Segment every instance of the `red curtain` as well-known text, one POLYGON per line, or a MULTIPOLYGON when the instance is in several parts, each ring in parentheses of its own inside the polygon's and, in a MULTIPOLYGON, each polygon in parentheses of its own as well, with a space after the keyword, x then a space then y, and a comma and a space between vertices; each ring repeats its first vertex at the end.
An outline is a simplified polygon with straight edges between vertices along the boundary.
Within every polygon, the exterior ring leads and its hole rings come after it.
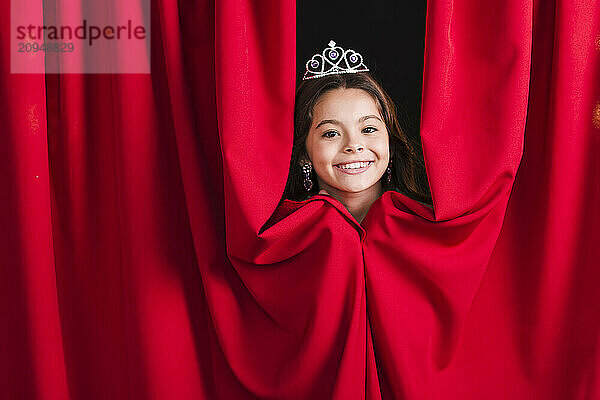
MULTIPOLYGON (((418 399, 600 399, 600 252, 598 244, 600 215, 600 3, 591 0, 519 1, 428 1, 421 129, 426 166, 434 203, 432 210, 394 191, 383 194, 360 225, 336 200, 325 196, 278 205, 287 177, 291 149, 295 72, 295 3, 291 1, 155 1, 152 5, 152 75, 11 75, 9 47, 1 48, 0 223, 0 321, 0 399, 251 399, 255 398, 418 399)), ((0 36, 10 37, 9 1, 0 4, 0 36)))

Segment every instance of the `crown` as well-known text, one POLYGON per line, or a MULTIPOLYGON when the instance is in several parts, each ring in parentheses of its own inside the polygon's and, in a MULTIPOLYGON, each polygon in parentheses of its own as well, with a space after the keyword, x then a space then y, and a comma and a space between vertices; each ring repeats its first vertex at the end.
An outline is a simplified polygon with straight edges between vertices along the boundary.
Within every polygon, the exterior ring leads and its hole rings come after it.
POLYGON ((314 79, 329 75, 336 74, 364 72, 370 71, 363 62, 362 56, 357 52, 351 49, 345 50, 337 45, 332 39, 329 43, 329 47, 323 50, 322 54, 315 54, 306 64, 306 71, 302 80, 314 79))

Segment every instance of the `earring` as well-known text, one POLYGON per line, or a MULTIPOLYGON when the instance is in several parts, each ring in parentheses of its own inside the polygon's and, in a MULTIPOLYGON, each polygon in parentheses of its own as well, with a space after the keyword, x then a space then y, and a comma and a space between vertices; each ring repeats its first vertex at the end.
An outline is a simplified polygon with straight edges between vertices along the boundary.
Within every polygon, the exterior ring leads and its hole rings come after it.
POLYGON ((310 162, 306 162, 306 163, 302 165, 302 170, 304 174, 304 179, 303 183, 306 190, 309 193, 313 186, 313 183, 310 177, 312 170, 312 165, 310 162))
POLYGON ((392 172, 391 168, 392 164, 392 160, 391 157, 387 168, 386 173, 385 181, 387 185, 390 185, 391 183, 392 172))

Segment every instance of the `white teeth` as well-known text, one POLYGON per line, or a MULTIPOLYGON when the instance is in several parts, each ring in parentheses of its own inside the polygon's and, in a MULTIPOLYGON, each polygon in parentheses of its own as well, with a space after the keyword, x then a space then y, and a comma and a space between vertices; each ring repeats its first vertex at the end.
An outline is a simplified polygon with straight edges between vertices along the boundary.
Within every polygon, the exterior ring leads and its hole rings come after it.
POLYGON ((339 168, 344 169, 355 169, 364 168, 368 166, 370 162, 355 162, 353 163, 341 165, 338 165, 339 168))

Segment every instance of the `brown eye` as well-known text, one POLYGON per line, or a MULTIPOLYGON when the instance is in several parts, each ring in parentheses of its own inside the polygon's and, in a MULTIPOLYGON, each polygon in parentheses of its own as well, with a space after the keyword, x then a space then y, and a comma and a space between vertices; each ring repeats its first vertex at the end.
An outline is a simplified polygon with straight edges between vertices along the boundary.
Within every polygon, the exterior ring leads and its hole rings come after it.
POLYGON ((336 137, 334 136, 339 134, 335 131, 327 131, 321 136, 327 138, 331 138, 336 137))
POLYGON ((377 131, 377 129, 373 127, 368 127, 364 128, 362 132, 365 133, 373 133, 377 131))

